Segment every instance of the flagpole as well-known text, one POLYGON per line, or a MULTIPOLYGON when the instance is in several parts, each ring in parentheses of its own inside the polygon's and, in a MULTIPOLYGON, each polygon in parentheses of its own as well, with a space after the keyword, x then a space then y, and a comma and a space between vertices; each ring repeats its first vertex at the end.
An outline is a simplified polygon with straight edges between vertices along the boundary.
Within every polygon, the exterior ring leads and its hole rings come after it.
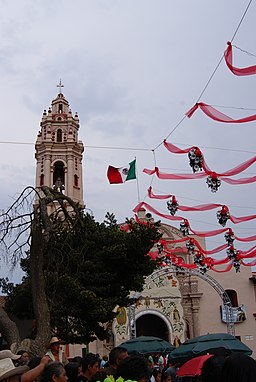
POLYGON ((136 174, 136 178, 137 190, 138 204, 140 201, 140 197, 139 186, 138 177, 137 164, 137 160, 135 156, 136 165, 135 168, 136 174))

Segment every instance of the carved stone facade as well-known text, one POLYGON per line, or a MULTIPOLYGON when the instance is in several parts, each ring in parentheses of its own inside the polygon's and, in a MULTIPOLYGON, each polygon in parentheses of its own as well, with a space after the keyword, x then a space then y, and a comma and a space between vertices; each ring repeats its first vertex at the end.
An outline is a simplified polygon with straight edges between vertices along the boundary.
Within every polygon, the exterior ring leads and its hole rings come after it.
MULTIPOLYGON (((171 267, 167 270, 165 275, 159 275, 157 270, 146 279, 144 288, 134 307, 129 308, 125 308, 125 320, 120 320, 119 313, 113 324, 114 344, 118 345, 130 338, 132 331, 131 319, 136 321, 136 335, 151 335, 160 336, 157 328, 152 325, 148 332, 144 330, 147 325, 147 319, 153 319, 149 316, 156 316, 164 321, 166 328, 165 333, 161 333, 163 338, 171 343, 176 344, 182 342, 191 337, 199 335, 199 322, 200 300, 202 294, 198 289, 198 279, 194 276, 190 276, 181 274, 171 267), (144 318, 143 323, 138 325, 142 317, 144 318), (133 314, 130 313, 134 309, 133 314)), ((178 240, 184 237, 177 228, 162 223, 160 230, 165 240, 178 240)), ((176 255, 184 258, 189 261, 187 253, 184 255, 183 248, 186 244, 171 244, 170 248, 177 250, 176 255)), ((141 209, 138 214, 141 221, 146 220, 145 210, 141 209)), ((204 242, 200 239, 202 247, 205 247, 204 242)))
MULTIPOLYGON (((176 341, 183 342, 185 339, 185 325, 183 309, 181 302, 182 298, 177 277, 173 274, 159 275, 155 272, 146 279, 144 289, 137 300, 133 307, 127 308, 122 308, 118 310, 118 314, 113 323, 113 332, 115 339, 115 343, 118 344, 130 339, 131 324, 131 320, 139 321, 142 317, 144 322, 151 316, 156 316, 161 320, 163 320, 166 328, 165 331, 165 339, 173 344, 176 341)), ((138 335, 149 335, 142 323, 138 335)))

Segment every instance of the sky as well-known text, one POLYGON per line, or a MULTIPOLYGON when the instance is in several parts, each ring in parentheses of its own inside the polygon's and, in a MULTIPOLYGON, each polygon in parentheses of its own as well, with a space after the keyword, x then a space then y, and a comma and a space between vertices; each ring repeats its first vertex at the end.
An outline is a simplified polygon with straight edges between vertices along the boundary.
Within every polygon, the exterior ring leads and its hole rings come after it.
MULTIPOLYGON (((256 113, 255 76, 236 77, 228 69, 222 57, 229 40, 240 49, 234 48, 234 63, 238 68, 256 64, 256 44, 255 22, 256 2, 252 1, 245 15, 249 1, 235 0, 217 0, 213 1, 193 0, 72 0, 0 0, 0 103, 1 117, 0 140, 0 210, 6 210, 25 186, 35 184, 35 142, 43 110, 48 108, 58 92, 57 85, 60 79, 64 85, 63 92, 73 112, 77 111, 80 119, 79 139, 85 144, 83 165, 84 199, 87 209, 93 212, 96 220, 103 221, 107 212, 113 212, 120 223, 133 216, 133 209, 139 201, 145 201, 163 213, 167 213, 166 202, 151 200, 147 197, 147 190, 151 183, 155 194, 176 194, 179 204, 191 206, 206 203, 218 203, 228 205, 233 216, 256 215, 255 194, 255 184, 233 186, 223 183, 216 194, 211 193, 204 180, 167 181, 151 177, 142 172, 144 168, 152 169, 157 165, 161 171, 172 173, 192 173, 187 156, 169 153, 162 145, 164 139, 183 149, 195 145, 200 147, 210 168, 218 172, 224 172, 255 156, 255 122, 240 124, 226 124, 213 121, 198 110, 191 119, 182 117, 198 101, 208 103, 233 118, 240 118, 256 113), (109 185, 106 175, 108 164, 120 168, 135 158, 137 162, 138 180, 119 185, 109 185)), ((216 219, 216 209, 208 212, 184 213, 194 230, 205 231, 221 228, 216 219)), ((255 235, 255 219, 248 222, 230 226, 240 238, 255 235)), ((211 249, 225 243, 222 235, 207 239, 207 248, 211 249)), ((255 176, 255 164, 237 177, 255 176)), ((246 250, 256 243, 240 244, 238 249, 246 250)), ((2 259, 0 273, 3 277, 7 271, 2 259)), ((173 222, 174 226, 178 228, 180 223, 173 222)))

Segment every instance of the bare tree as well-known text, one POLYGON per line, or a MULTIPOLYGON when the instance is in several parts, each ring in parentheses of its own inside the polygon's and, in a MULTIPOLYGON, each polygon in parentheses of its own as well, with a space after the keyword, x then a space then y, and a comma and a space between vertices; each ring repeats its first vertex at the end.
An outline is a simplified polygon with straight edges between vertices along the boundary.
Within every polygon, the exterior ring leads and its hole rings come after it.
MULTIPOLYGON (((37 326, 36 337, 34 341, 29 341, 31 353, 38 354, 42 354, 51 335, 50 314, 45 288, 44 265, 44 256, 50 237, 63 225, 72 229, 73 224, 82 224, 81 214, 82 210, 74 201, 65 195, 55 190, 45 187, 40 188, 39 190, 32 187, 26 187, 7 211, 0 216, 0 242, 3 258, 13 269, 28 250, 29 252, 33 307, 37 326)), ((6 313, 4 308, 0 308, 0 330, 7 342, 14 350, 18 348, 21 342, 18 329, 15 324, 6 313)))

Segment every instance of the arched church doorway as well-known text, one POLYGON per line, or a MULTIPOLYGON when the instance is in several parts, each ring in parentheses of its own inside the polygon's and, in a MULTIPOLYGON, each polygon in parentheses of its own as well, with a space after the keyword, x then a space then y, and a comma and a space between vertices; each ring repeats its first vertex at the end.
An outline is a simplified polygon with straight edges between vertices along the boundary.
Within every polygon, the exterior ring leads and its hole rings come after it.
POLYGON ((152 314, 145 314, 136 319, 136 335, 139 336, 152 336, 161 338, 167 341, 169 341, 169 333, 168 328, 166 324, 163 319, 162 320, 159 316, 152 314))

